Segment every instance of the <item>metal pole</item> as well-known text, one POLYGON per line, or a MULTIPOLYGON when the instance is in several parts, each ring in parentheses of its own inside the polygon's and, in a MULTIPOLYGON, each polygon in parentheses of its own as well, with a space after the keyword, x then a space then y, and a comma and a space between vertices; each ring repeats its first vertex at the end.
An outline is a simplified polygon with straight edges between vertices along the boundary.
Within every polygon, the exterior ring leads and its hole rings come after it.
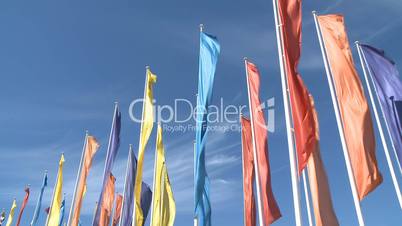
MULTIPOLYGON (((150 221, 150 225, 152 226, 153 224, 153 207, 156 195, 155 190, 156 171, 157 164, 158 152, 158 138, 157 138, 155 147, 156 147, 154 162, 154 169, 153 186, 153 196, 151 202, 151 206, 150 221)), ((157 130, 159 130, 160 122, 158 122, 158 126, 157 130)), ((158 132, 157 133, 158 135, 158 132)))
POLYGON ((331 96, 336 118, 338 129, 340 136, 344 156, 348 174, 350 186, 352 191, 353 198, 356 212, 358 220, 360 226, 365 226, 362 214, 356 186, 355 180, 346 143, 343 127, 340 114, 336 95, 335 90, 332 79, 331 74, 329 63, 326 56, 326 51, 325 46, 322 39, 320 29, 318 22, 316 11, 312 11, 313 15, 322 54, 326 72, 328 82, 330 90, 331 96))
MULTIPOLYGON (((245 205, 245 200, 244 193, 245 195, 244 179, 245 173, 244 158, 243 141, 243 137, 241 140, 242 157, 242 164, 243 184, 242 183, 243 191, 243 196, 244 200, 243 205, 243 222, 245 226, 246 224, 246 217, 247 217, 245 213, 246 208, 245 205)), ((239 120, 240 125, 242 125, 241 122, 242 114, 240 111, 239 120)), ((241 131, 244 129, 241 126, 241 131)), ((242 132, 241 133, 241 137, 242 136, 242 132)))
POLYGON ((284 61, 283 48, 281 26, 280 21, 278 13, 277 1, 273 0, 273 3, 277 41, 279 58, 281 76, 282 90, 284 105, 285 116, 287 136, 289 155, 290 166, 292 186, 293 199, 295 215, 295 226, 302 226, 302 220, 300 206, 299 182, 298 178, 296 158, 295 155, 293 134, 292 132, 291 125, 292 121, 291 120, 289 105, 288 92, 287 77, 284 66, 285 62, 284 61))
POLYGON ((71 221, 73 216, 72 215, 74 207, 75 209, 75 204, 77 188, 78 184, 81 174, 82 169, 83 161, 85 154, 86 150, 86 146, 88 137, 88 130, 86 130, 85 136, 82 153, 81 157, 78 171, 77 176, 77 177, 73 194, 72 199, 72 203, 70 207, 69 215, 67 223, 68 226, 70 226, 71 221))
POLYGON ((308 216, 309 226, 313 226, 312 216, 311 212, 309 196, 308 187, 306 177, 306 169, 308 168, 305 168, 302 173, 305 197, 306 204, 308 216))
POLYGON ((249 78, 248 71, 247 62, 247 58, 244 59, 245 64, 246 74, 247 87, 248 95, 249 106, 250 118, 252 130, 252 139, 253 147, 254 165, 254 169, 256 177, 256 183, 257 199, 259 218, 258 217, 260 226, 264 225, 263 217, 263 213, 261 201, 260 181, 258 169, 258 168, 257 147, 255 141, 255 135, 253 119, 253 109, 251 109, 251 101, 250 92, 249 81, 248 76, 249 78))
MULTIPOLYGON (((122 218, 124 206, 125 198, 125 192, 128 188, 127 184, 127 180, 129 172, 129 164, 131 160, 131 156, 133 151, 132 144, 129 144, 129 152, 127 162, 126 168, 126 172, 124 184, 123 197, 122 202, 122 206, 120 214, 119 226, 122 226, 122 218)), ((129 203, 128 205, 130 205, 129 203)))
POLYGON ((369 66, 366 61, 365 55, 361 49, 360 45, 358 41, 355 42, 358 51, 359 57, 363 71, 363 72, 365 79, 366 84, 368 89, 370 98, 374 113, 376 121, 379 131, 384 151, 390 172, 398 200, 401 208, 402 208, 402 199, 400 190, 399 185, 397 180, 392 162, 390 156, 388 147, 385 138, 382 126, 380 122, 380 118, 378 113, 376 104, 372 93, 371 86, 369 83, 366 67, 369 71, 370 75, 371 75, 370 71, 369 66))

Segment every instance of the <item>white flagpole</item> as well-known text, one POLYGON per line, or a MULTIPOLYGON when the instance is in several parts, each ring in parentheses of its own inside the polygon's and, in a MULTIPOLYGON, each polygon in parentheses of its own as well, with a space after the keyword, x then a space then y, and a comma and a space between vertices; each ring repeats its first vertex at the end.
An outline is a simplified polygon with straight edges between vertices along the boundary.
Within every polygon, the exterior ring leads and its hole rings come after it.
POLYGON ((318 22, 316 11, 312 11, 313 15, 322 54, 325 68, 328 82, 335 114, 339 133, 342 145, 343 152, 347 169, 349 180, 350 185, 352 192, 355 208, 358 219, 359 225, 364 226, 364 222, 359 200, 358 195, 356 184, 353 172, 347 147, 340 114, 336 95, 332 80, 331 73, 328 60, 327 59, 325 46, 322 39, 320 29, 318 22))
MULTIPOLYGON (((245 200, 244 193, 245 195, 244 178, 245 174, 244 157, 243 142, 243 138, 241 138, 241 142, 242 156, 242 170, 243 178, 242 176, 243 182, 242 186, 243 188, 243 200, 244 198, 243 207, 243 222, 245 226, 246 224, 246 217, 247 217, 245 212, 246 208, 245 204, 245 200)), ((242 117, 242 113, 240 112, 239 116, 239 120, 241 128, 241 131, 242 131, 243 129, 241 125, 242 125, 241 120, 242 117)), ((241 136, 242 136, 242 132, 241 132, 241 136)))
MULTIPOLYGON (((153 226, 153 206, 155 199, 156 195, 155 190, 156 170, 157 165, 158 151, 157 147, 158 143, 157 143, 158 141, 156 140, 156 146, 155 144, 156 150, 155 150, 154 167, 153 185, 153 193, 151 203, 150 221, 150 225, 153 226)), ((160 122, 158 122, 158 127, 159 127, 160 126, 160 122)), ((159 128, 157 128, 157 129, 158 130, 159 128)), ((158 132, 157 133, 158 135, 158 132)))
POLYGON ((288 94, 287 76, 285 71, 284 64, 285 64, 284 59, 282 37, 281 26, 279 17, 278 13, 277 0, 273 0, 274 15, 278 49, 280 68, 281 74, 282 92, 283 96, 286 126, 288 145, 290 166, 292 186, 293 196, 294 209, 295 213, 295 226, 302 226, 302 220, 300 206, 299 182, 297 170, 297 166, 295 154, 293 133, 291 127, 292 122, 290 114, 288 94))
POLYGON ((312 216, 311 212, 309 196, 308 187, 306 178, 307 176, 306 172, 307 168, 305 168, 302 173, 305 197, 306 204, 308 216, 309 226, 313 226, 312 216))
MULTIPOLYGON (((131 156, 133 151, 132 144, 129 144, 129 152, 126 167, 126 172, 124 184, 124 188, 122 196, 123 196, 122 201, 122 207, 120 213, 120 215, 119 226, 123 226, 121 225, 122 223, 123 213, 125 197, 125 192, 128 188, 127 187, 127 181, 128 173, 130 169, 129 168, 129 163, 131 160, 130 156, 131 156)), ((135 184, 135 181, 134 182, 135 184)))
MULTIPOLYGON (((146 66, 146 75, 144 89, 143 101, 142 112, 141 124, 139 142, 139 147, 138 145, 139 151, 143 142, 141 138, 142 137, 144 116, 144 110, 146 95, 147 86, 148 82, 148 70, 151 68, 148 66, 146 66)), ((134 194, 134 204, 133 211, 132 226, 137 226, 136 223, 136 198, 134 194)), ((137 170, 136 174, 138 174, 138 167, 137 170)), ((138 151, 138 155, 139 157, 139 153, 138 151)), ((137 175, 136 178, 137 180, 137 175)), ((141 188, 141 185, 140 186, 141 188)), ((144 220, 145 222, 145 219, 144 220)))
MULTIPOLYGON (((195 152, 196 148, 196 142, 194 139, 193 143, 194 149, 194 167, 195 165, 196 161, 195 157, 196 158, 195 152)), ((198 226, 198 220, 196 216, 194 218, 194 226, 198 226)), ((195 177, 195 166, 194 168, 194 179, 195 177)), ((197 96, 197 104, 198 102, 198 94, 197 96)))
POLYGON ((390 156, 388 147, 385 138, 382 126, 380 122, 380 118, 378 113, 376 104, 372 93, 371 86, 368 79, 368 72, 371 76, 371 72, 368 65, 364 54, 361 49, 360 45, 358 41, 356 41, 355 43, 358 51, 359 57, 363 71, 363 72, 368 90, 375 117, 379 131, 384 151, 390 172, 398 200, 401 208, 402 208, 402 199, 400 190, 399 185, 397 180, 392 162, 390 156))
POLYGON ((82 169, 83 161, 83 159, 85 155, 87 139, 88 139, 88 130, 86 130, 85 135, 85 136, 82 153, 81 158, 77 175, 75 186, 72 198, 72 203, 70 207, 69 215, 67 223, 68 226, 70 226, 71 221, 73 216, 72 217, 73 210, 75 207, 75 203, 77 188, 81 173, 82 169))
POLYGON ((249 108, 250 118, 252 130, 252 138, 253 148, 254 166, 255 176, 256 186, 257 196, 258 212, 259 218, 258 216, 260 226, 264 225, 263 216, 262 204, 261 202, 260 179, 258 170, 258 166, 257 149, 255 141, 255 135, 253 119, 253 109, 251 109, 251 103, 249 77, 247 63, 247 58, 244 59, 245 64, 246 74, 247 88, 248 94, 249 108))

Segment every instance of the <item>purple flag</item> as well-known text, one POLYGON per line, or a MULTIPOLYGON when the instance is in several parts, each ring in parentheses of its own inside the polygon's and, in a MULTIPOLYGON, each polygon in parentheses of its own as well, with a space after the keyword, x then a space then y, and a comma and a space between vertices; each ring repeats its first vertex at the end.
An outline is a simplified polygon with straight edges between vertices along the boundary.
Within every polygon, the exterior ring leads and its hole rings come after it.
MULTIPOLYGON (((121 217, 120 226, 132 225, 132 221, 134 204, 134 189, 136 174, 137 164, 137 160, 135 154, 130 146, 127 166, 126 175, 126 181, 124 189, 122 212, 121 217)), ((142 182, 141 203, 141 208, 143 213, 144 219, 144 223, 150 208, 152 197, 152 193, 149 187, 146 183, 142 182)))
POLYGON ((366 59, 369 70, 376 88, 386 122, 390 130, 392 141, 400 164, 402 161, 402 86, 402 81, 400 80, 400 76, 395 64, 391 59, 386 56, 384 51, 367 45, 361 45, 361 48, 366 59))
MULTIPOLYGON (((113 167, 114 161, 117 154, 120 143, 120 139, 121 117, 121 113, 120 113, 118 105, 115 106, 113 121, 112 124, 111 133, 109 139, 109 143, 107 151, 105 166, 104 172, 103 183, 101 193, 98 202, 98 206, 102 206, 103 196, 107 180, 110 174, 113 167)), ((96 211, 93 223, 93 226, 97 226, 99 225, 100 213, 102 208, 97 208, 96 211)))

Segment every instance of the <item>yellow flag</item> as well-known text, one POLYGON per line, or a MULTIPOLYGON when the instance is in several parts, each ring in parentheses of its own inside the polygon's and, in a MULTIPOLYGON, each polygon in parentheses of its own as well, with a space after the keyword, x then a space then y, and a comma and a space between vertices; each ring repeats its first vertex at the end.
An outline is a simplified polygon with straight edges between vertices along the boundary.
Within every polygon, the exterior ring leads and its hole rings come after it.
POLYGON ((174 224, 176 209, 175 203, 169 179, 165 162, 165 158, 164 149, 162 138, 162 129, 160 125, 158 125, 157 141, 156 146, 156 160, 155 164, 154 185, 153 201, 152 212, 151 226, 173 226, 174 224))
POLYGON ((59 224, 60 216, 60 212, 63 195, 62 191, 63 179, 63 165, 65 161, 64 157, 64 153, 62 155, 59 162, 59 166, 56 184, 54 190, 53 201, 52 199, 51 205, 48 216, 47 225, 50 226, 56 226, 59 224))
POLYGON ((6 226, 11 226, 13 219, 15 210, 17 206, 16 204, 16 200, 14 198, 14 201, 13 201, 11 209, 9 214, 8 217, 7 221, 6 226))
POLYGON ((144 95, 143 111, 142 120, 140 139, 136 177, 135 184, 135 213, 134 226, 142 226, 144 222, 143 215, 141 207, 141 191, 143 168, 144 154, 145 148, 152 130, 154 121, 153 98, 153 88, 152 90, 153 85, 156 81, 156 75, 153 74, 147 66, 146 75, 146 83, 144 95))

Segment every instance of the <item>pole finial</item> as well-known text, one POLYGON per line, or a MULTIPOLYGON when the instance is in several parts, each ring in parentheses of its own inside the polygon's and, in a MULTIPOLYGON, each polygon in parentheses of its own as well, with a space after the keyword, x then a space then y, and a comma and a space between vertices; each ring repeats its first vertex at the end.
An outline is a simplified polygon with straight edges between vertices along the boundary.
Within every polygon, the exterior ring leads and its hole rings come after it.
POLYGON ((150 66, 148 65, 146 65, 146 69, 150 69, 150 66))
POLYGON ((199 26, 200 30, 200 32, 203 32, 204 28, 204 24, 201 23, 199 26))
POLYGON ((47 168, 45 171, 46 175, 48 172, 47 168))
POLYGON ((116 106, 120 103, 118 101, 114 101, 115 106, 116 106))
POLYGON ((355 41, 355 44, 358 45, 361 43, 359 41, 355 41))
POLYGON ((85 132, 86 136, 87 135, 89 134, 89 130, 86 129, 85 132))
POLYGON ((314 9, 312 12, 313 15, 316 15, 317 13, 316 9, 315 11, 314 9))
POLYGON ((245 61, 248 61, 248 58, 247 57, 243 57, 244 62, 245 61))

